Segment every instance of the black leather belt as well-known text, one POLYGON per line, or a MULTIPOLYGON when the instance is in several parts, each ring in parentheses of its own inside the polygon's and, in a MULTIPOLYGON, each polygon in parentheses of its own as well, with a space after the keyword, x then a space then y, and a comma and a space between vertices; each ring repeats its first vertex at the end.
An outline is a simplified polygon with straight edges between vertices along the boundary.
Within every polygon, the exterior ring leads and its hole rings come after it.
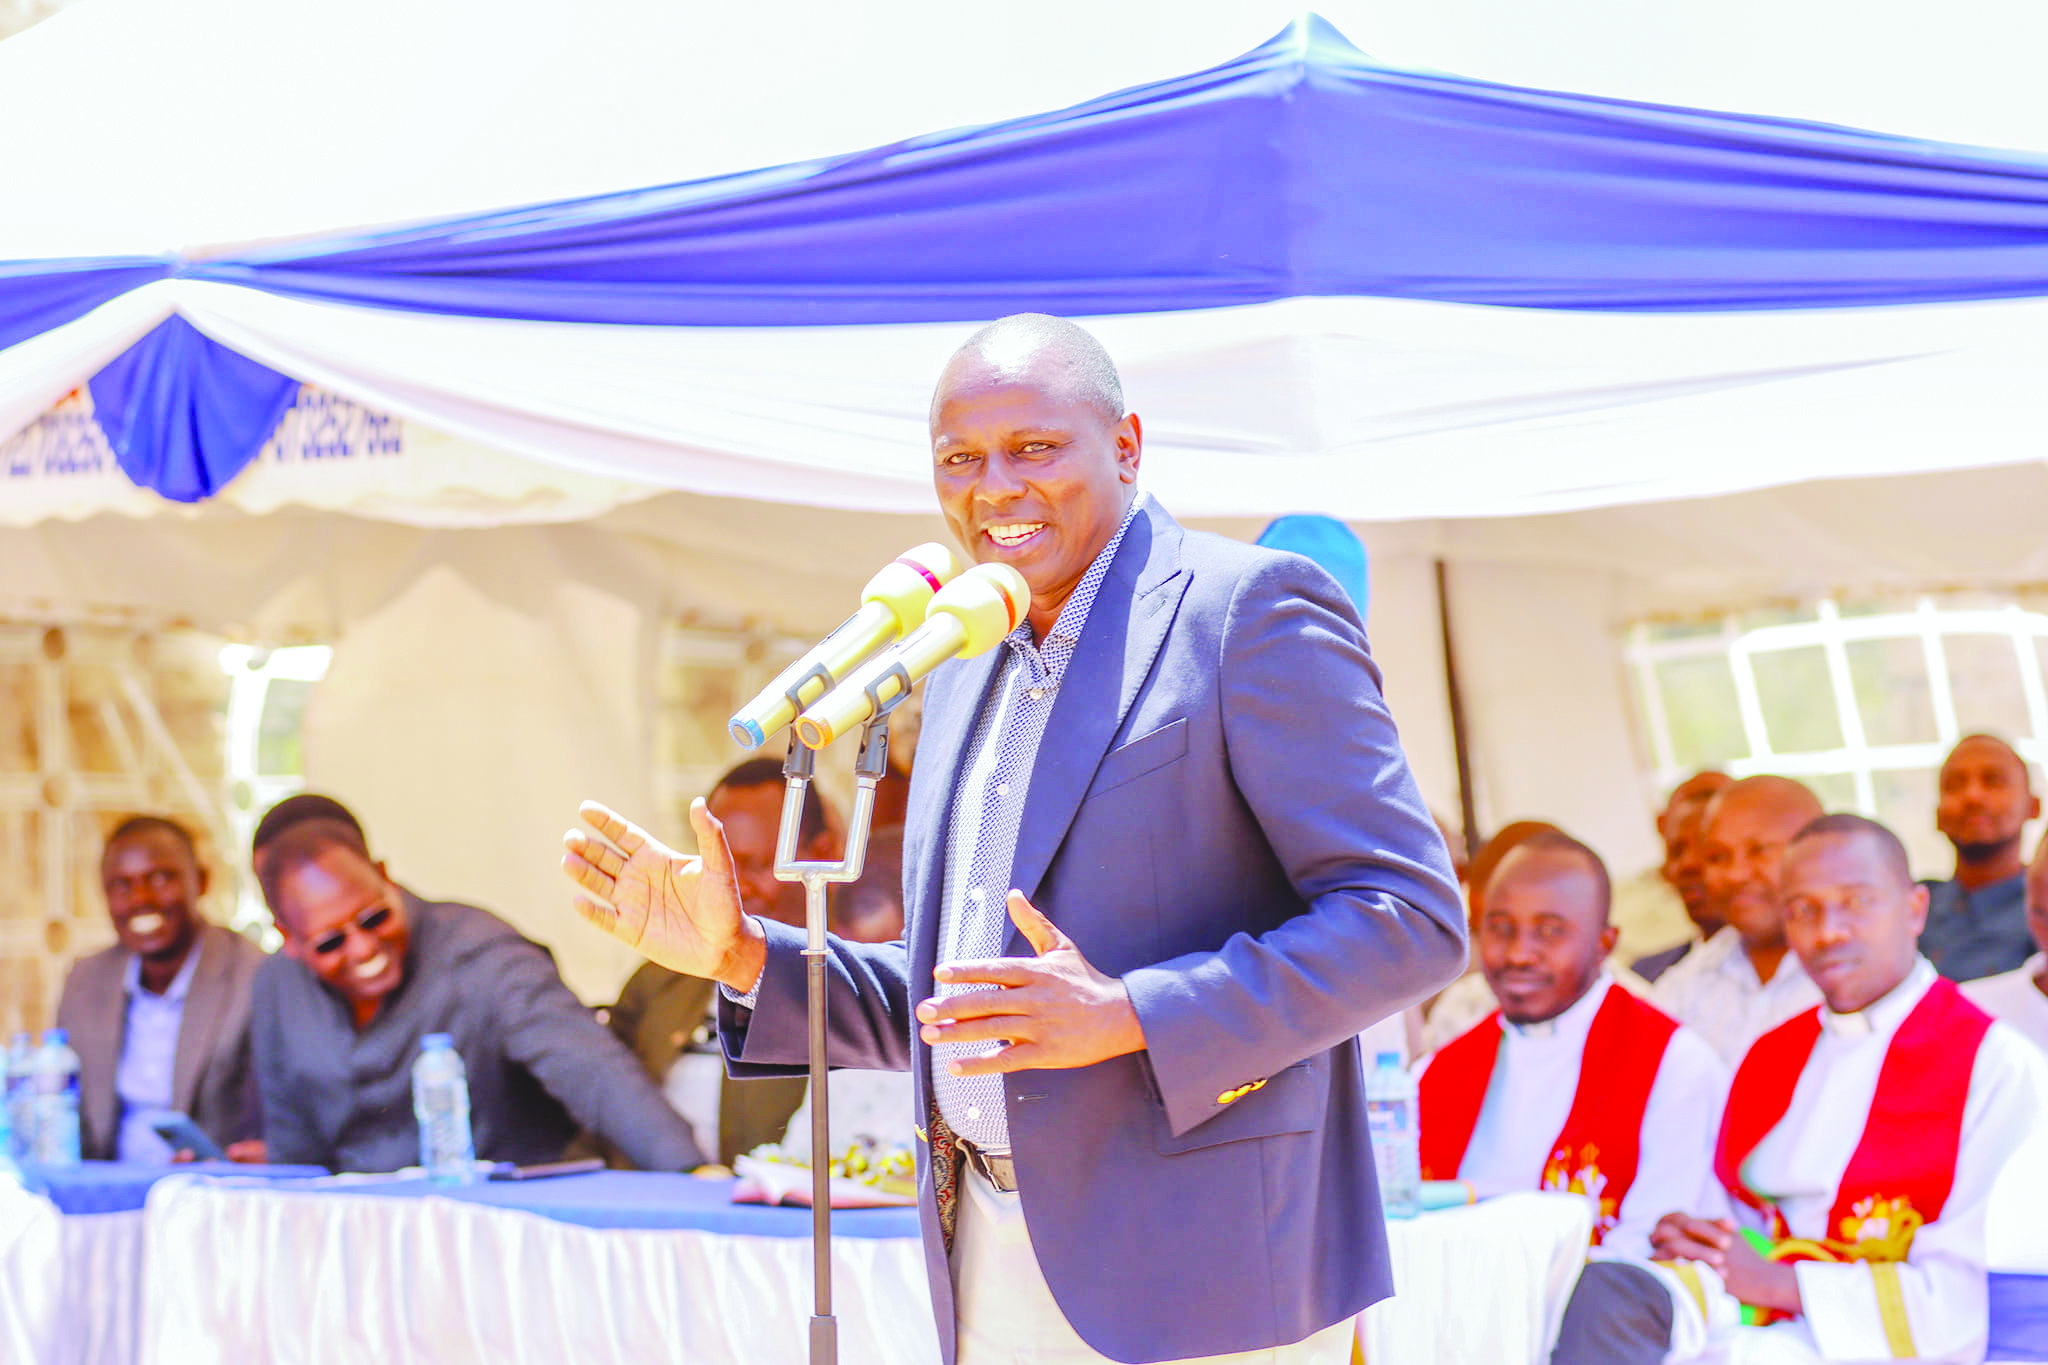
POLYGON ((982 1175, 997 1190, 1004 1193, 1014 1193, 1018 1190, 1014 1160, 1010 1156, 988 1154, 962 1139, 958 1145, 970 1165, 982 1175))

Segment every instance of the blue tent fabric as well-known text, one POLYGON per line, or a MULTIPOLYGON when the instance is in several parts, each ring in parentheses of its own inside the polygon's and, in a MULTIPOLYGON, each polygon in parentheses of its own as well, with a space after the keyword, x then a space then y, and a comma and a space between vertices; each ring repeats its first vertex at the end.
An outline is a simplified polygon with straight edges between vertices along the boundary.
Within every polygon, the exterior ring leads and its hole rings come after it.
POLYGON ((95 416, 123 470, 133 482, 177 502, 194 503, 215 494, 258 454, 298 392, 298 382, 250 360, 203 335, 181 318, 172 316, 89 381, 95 416))
POLYGON ((759 326, 976 320, 1025 309, 1079 315, 1217 307, 1308 295, 1362 295, 1478 304, 1612 310, 1799 308, 1988 298, 2048 293, 2048 158, 1957 147, 1826 126, 1521 89, 1376 65, 1314 17, 1231 63, 1039 117, 927 137, 835 160, 205 263, 192 274, 318 299, 480 316, 642 324, 759 326))
MULTIPOLYGON (((1696 311, 1891 305, 2048 294, 2048 157, 1953 146, 1834 127, 1524 89, 1377 65, 1313 15, 1252 52, 1214 68, 1031 118, 926 136, 860 154, 694 182, 196 260, 0 263, 0 347, 39 333, 149 280, 173 275, 361 306, 490 318, 681 326, 787 326, 973 321, 1027 309, 1079 315, 1213 308, 1305 296, 1363 296, 1553 309, 1696 311)), ((131 477, 172 497, 204 497, 252 456, 289 380, 229 355, 187 328, 154 336, 93 388, 119 398, 114 445, 131 477)))
POLYGON ((166 277, 173 268, 168 260, 143 258, 95 258, 75 260, 0 262, 0 350, 70 322, 133 289, 166 277))

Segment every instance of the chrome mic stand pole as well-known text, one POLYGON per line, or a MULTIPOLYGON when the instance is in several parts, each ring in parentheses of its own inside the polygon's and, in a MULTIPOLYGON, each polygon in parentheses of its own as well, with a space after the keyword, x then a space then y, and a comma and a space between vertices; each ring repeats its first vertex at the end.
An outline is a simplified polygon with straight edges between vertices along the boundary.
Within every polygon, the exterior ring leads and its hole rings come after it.
POLYGON ((775 877, 784 882, 801 882, 805 890, 807 943, 804 953, 807 977, 814 1259, 814 1313, 809 1322, 809 1365, 837 1365, 837 1324, 832 1312, 830 1161, 827 1048, 827 885, 855 881, 863 870, 878 782, 887 772, 888 724, 886 710, 865 723, 856 766, 856 788, 843 859, 837 862, 797 861, 805 796, 814 771, 815 753, 800 742, 793 729, 785 765, 785 793, 778 835, 775 877))

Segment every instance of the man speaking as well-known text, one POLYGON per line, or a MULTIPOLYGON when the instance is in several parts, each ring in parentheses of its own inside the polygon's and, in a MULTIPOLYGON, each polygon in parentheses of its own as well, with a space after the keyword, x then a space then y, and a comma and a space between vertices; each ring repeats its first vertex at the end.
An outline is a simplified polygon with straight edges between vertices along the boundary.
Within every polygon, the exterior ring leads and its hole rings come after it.
MULTIPOLYGON (((946 365, 930 408, 935 488, 953 534, 976 561, 1012 564, 1034 594, 1028 617, 997 649, 931 676, 904 837, 906 941, 872 946, 830 939, 832 1065, 913 1071, 916 1084, 919 1189, 931 1292, 947 1361, 1000 1362, 1343 1362, 1353 1315, 1392 1290, 1366 1121, 1357 1033, 1448 983, 1464 965, 1464 923, 1445 848, 1408 772, 1356 611, 1332 579, 1306 560, 1188 531, 1136 488, 1142 435, 1107 353, 1075 324, 1022 314, 978 331, 946 365)), ((657 962, 722 983, 721 1037, 734 1076, 797 1074, 807 1058, 803 933, 742 914, 721 829, 699 801, 690 812, 703 858, 684 858, 595 803, 582 814, 610 843, 572 832, 566 859, 584 916, 657 962)))

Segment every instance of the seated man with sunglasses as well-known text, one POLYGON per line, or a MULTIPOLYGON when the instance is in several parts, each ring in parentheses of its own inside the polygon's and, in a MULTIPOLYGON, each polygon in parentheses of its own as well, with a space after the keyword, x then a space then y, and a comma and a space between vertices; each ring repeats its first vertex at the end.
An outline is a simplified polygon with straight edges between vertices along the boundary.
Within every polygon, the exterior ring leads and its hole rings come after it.
POLYGON ((269 1161, 361 1172, 391 1171, 419 1163, 418 1131, 411 1104, 410 1073, 425 1034, 450 1033, 466 1066, 476 1153, 481 1160, 529 1164, 558 1159, 580 1124, 607 1139, 644 1170, 687 1170, 705 1162, 686 1122, 670 1107, 631 1054, 563 984, 549 952, 486 911, 462 904, 424 902, 394 882, 369 852, 359 821, 328 797, 291 797, 267 814, 254 838, 253 867, 285 945, 255 976, 251 1031, 269 1161))

